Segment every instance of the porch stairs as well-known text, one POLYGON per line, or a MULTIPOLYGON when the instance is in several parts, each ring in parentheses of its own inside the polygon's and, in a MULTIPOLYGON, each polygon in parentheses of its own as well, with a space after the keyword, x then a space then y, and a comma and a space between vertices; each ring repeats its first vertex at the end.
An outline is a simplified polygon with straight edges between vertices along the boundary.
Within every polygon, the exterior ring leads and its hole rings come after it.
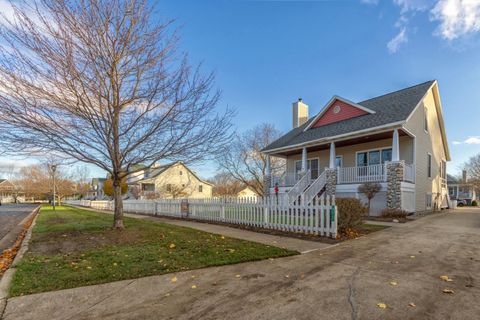
POLYGON ((292 188, 287 194, 288 202, 293 203, 297 202, 300 200, 303 204, 307 205, 311 203, 316 196, 322 193, 326 185, 326 171, 322 172, 319 177, 311 182, 311 176, 310 171, 308 171, 292 188))

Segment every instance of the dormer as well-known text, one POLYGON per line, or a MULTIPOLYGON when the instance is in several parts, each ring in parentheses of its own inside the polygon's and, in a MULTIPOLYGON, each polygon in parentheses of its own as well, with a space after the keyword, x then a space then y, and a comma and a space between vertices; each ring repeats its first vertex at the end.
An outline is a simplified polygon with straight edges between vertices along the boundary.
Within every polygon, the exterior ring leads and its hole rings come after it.
POLYGON ((305 129, 305 131, 311 128, 315 128, 334 123, 361 116, 376 113, 374 111, 345 99, 338 96, 334 96, 326 105, 322 110, 311 122, 305 129))

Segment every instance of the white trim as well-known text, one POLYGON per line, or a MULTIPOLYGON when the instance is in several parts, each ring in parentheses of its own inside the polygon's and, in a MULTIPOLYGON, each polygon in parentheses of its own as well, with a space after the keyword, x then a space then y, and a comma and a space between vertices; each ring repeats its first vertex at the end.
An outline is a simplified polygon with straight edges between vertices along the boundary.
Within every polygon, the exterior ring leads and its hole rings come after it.
MULTIPOLYGON (((380 157, 382 157, 382 153, 381 151, 385 150, 392 149, 392 153, 393 151, 393 150, 391 146, 389 147, 385 147, 375 148, 364 150, 357 151, 355 154, 355 166, 358 167, 358 163, 357 161, 358 159, 357 154, 360 153, 364 153, 366 152, 368 154, 368 152, 373 151, 380 151, 380 157)), ((367 155, 367 165, 367 166, 371 165, 368 163, 369 161, 369 159, 367 155)), ((382 164, 381 162, 378 164, 382 164)), ((383 164, 385 163, 384 161, 383 164)))
POLYGON ((335 136, 332 136, 318 139, 293 145, 271 149, 264 150, 263 153, 270 153, 278 151, 288 151, 298 149, 299 147, 310 146, 318 145, 319 141, 321 144, 322 142, 326 143, 337 142, 342 138, 353 138, 358 135, 360 136, 364 133, 371 132, 379 129, 378 133, 381 133, 389 131, 394 128, 400 126, 400 127, 406 123, 405 121, 399 121, 379 126, 355 131, 335 136))
POLYGON ((429 152, 427 152, 427 178, 432 179, 433 174, 432 169, 433 161, 433 157, 431 153, 429 152), (430 157, 430 158, 428 157, 429 155, 430 157), (429 162, 430 159, 430 164, 429 162))
POLYGON ((304 130, 305 131, 306 131, 312 127, 324 113, 328 110, 335 100, 338 100, 371 114, 375 114, 376 112, 370 109, 353 102, 339 96, 335 95, 334 95, 324 107, 314 118, 311 122, 304 130))

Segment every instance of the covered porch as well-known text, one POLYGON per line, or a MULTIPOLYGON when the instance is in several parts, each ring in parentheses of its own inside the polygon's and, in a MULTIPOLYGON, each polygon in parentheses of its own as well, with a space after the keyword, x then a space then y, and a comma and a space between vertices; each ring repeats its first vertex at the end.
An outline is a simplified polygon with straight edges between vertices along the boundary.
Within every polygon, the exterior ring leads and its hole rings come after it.
MULTIPOLYGON (((268 154, 272 156, 286 158, 286 172, 270 175, 270 188, 277 186, 281 189, 287 190, 295 185, 304 175, 311 175, 309 180, 313 181, 322 174, 325 168, 335 169, 337 173, 337 184, 359 184, 367 182, 387 182, 387 164, 391 162, 399 162, 403 167, 403 174, 402 181, 415 184, 414 147, 414 138, 404 129, 400 128, 377 133, 370 133, 348 139, 341 140, 313 142, 304 146, 268 154)), ((267 168, 269 160, 267 157, 267 168)))

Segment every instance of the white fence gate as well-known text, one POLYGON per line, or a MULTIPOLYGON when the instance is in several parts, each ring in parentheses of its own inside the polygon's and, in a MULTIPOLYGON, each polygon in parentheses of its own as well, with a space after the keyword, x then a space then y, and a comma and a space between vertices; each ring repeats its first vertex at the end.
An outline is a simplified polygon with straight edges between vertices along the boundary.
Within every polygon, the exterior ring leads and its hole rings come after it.
MULTIPOLYGON (((292 203, 285 201, 278 201, 274 198, 221 198, 193 199, 129 200, 123 202, 125 212, 136 213, 159 216, 167 216, 241 225, 292 232, 324 236, 336 238, 337 234, 338 212, 334 197, 321 196, 314 198, 310 204, 292 203)), ((83 206, 101 210, 113 210, 113 201, 68 200, 64 202, 71 205, 83 206)))

